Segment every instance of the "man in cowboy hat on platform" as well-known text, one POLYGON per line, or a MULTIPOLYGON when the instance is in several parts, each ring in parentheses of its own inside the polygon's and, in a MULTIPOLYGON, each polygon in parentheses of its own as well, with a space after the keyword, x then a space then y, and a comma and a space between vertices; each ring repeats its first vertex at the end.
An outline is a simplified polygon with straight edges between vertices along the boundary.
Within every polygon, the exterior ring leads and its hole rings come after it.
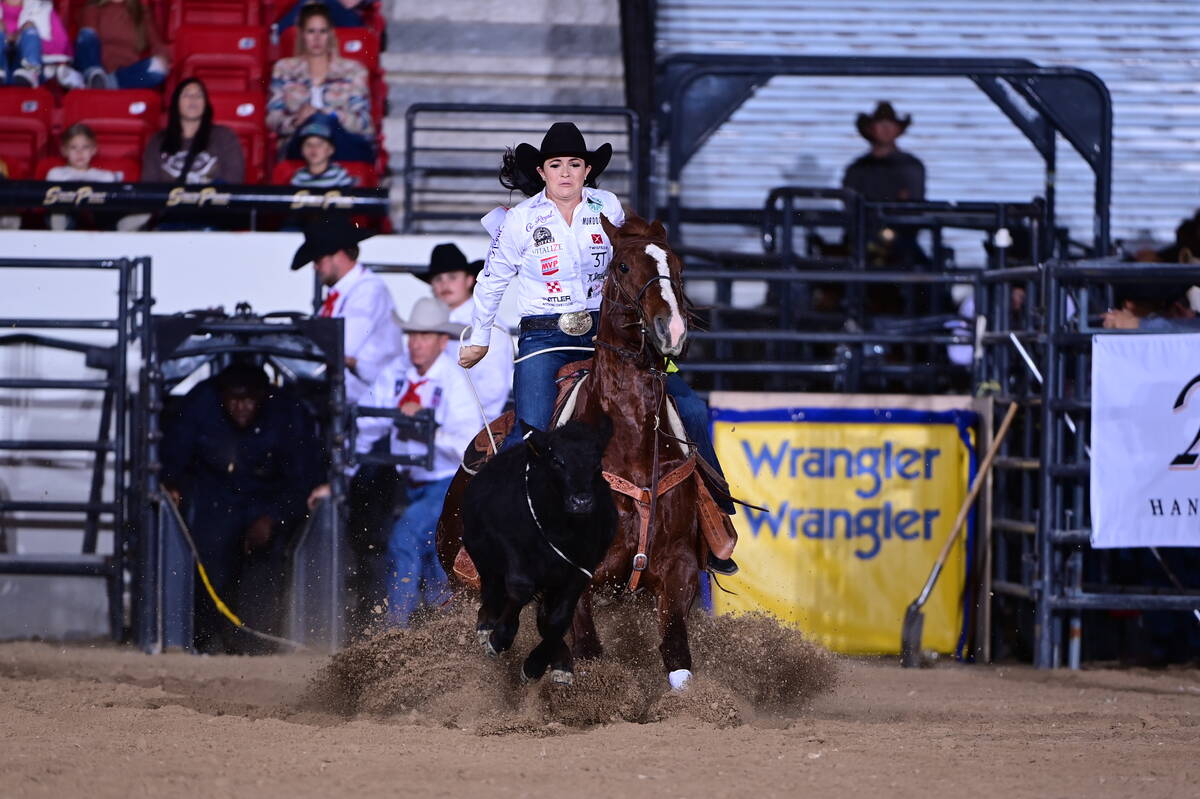
MULTIPOLYGON (((360 404, 371 407, 397 408, 407 416, 431 408, 436 426, 432 469, 416 466, 396 466, 406 484, 408 506, 394 526, 387 544, 388 574, 388 621, 403 627, 421 603, 438 603, 447 579, 436 557, 435 532, 446 492, 460 464, 463 451, 482 425, 465 373, 445 352, 448 341, 460 334, 465 326, 450 321, 448 306, 433 297, 419 299, 403 329, 408 336, 408 357, 395 359, 385 366, 360 404)), ((425 455, 424 443, 397 438, 395 427, 389 419, 363 418, 358 421, 357 448, 366 453, 379 439, 389 435, 391 452, 397 455, 425 455)))
POLYGON ((912 122, 911 114, 900 119, 889 102, 880 102, 870 116, 859 113, 856 122, 857 130, 871 145, 871 150, 850 164, 843 177, 843 187, 856 191, 869 201, 920 201, 925 199, 925 168, 920 159, 896 147, 896 141, 912 122))
MULTIPOLYGON (((430 284, 435 296, 450 308, 450 320, 465 325, 471 324, 474 307, 472 298, 477 276, 484 265, 482 260, 469 263, 463 253, 452 243, 438 244, 433 250, 428 272, 417 276, 430 284)), ((471 370, 471 377, 489 423, 501 415, 508 401, 513 381, 513 344, 511 335, 499 325, 493 325, 487 355, 471 370)), ((446 345, 446 354, 457 364, 460 344, 458 337, 452 337, 446 345)))
POLYGON ((345 389, 347 402, 356 402, 367 390, 385 364, 404 353, 403 338, 393 299, 382 279, 358 263, 359 243, 375 234, 356 228, 346 214, 332 214, 307 226, 304 241, 293 257, 291 269, 296 271, 311 262, 320 281, 328 290, 316 314, 321 317, 343 318, 344 322, 345 389))

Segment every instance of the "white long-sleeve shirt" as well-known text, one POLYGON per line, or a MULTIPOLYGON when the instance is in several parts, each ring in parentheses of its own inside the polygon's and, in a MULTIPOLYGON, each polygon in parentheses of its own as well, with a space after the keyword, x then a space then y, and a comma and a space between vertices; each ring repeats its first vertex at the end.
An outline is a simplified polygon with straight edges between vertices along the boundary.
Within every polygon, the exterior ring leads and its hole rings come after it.
POLYGON ((601 289, 612 254, 611 245, 600 223, 601 214, 617 227, 624 223, 624 212, 617 197, 610 192, 584 187, 582 202, 575 208, 570 226, 543 191, 509 210, 493 241, 475 289, 470 345, 488 346, 495 315, 505 291, 515 277, 517 281, 519 313, 521 317, 599 309, 601 289))
POLYGON ((358 360, 354 370, 347 369, 345 373, 345 391, 348 402, 357 402, 368 390, 385 365, 399 357, 406 366, 408 359, 399 318, 396 312, 394 301, 383 280, 358 263, 330 288, 325 302, 336 292, 329 315, 344 319, 344 355, 358 360))
MULTIPOLYGON (((474 385, 489 422, 500 416, 506 404, 512 388, 514 371, 514 347, 512 337, 501 325, 493 325, 487 354, 469 371, 469 376, 474 385)), ((450 311, 450 321, 469 325, 473 319, 474 303, 467 301, 450 311)), ((460 346, 457 337, 452 336, 446 348, 446 354, 456 365, 460 346)))
MULTIPOLYGON (((451 477, 456 473, 467 445, 483 426, 463 370, 443 352, 422 376, 406 359, 396 359, 383 368, 359 404, 365 407, 396 408, 413 383, 422 408, 432 408, 437 426, 435 434, 433 468, 428 470, 417 466, 397 467, 416 481, 423 482, 451 477)), ((365 453, 384 435, 391 435, 391 453, 397 455, 425 455, 426 449, 422 442, 403 440, 396 437, 393 420, 386 418, 360 418, 357 424, 356 452, 365 453)))

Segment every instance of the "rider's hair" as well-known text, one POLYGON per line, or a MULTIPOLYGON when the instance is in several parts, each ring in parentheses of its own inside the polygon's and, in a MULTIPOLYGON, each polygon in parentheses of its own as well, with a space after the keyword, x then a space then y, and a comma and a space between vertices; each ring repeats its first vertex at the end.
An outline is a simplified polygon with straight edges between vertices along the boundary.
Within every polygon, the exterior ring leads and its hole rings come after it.
MULTIPOLYGON (((545 187, 545 183, 535 171, 530 174, 521 169, 515 154, 514 149, 510 147, 505 150, 498 176, 500 184, 507 189, 519 191, 527 197, 532 197, 545 187)), ((585 180, 585 185, 591 188, 597 188, 597 182, 590 174, 585 180)))

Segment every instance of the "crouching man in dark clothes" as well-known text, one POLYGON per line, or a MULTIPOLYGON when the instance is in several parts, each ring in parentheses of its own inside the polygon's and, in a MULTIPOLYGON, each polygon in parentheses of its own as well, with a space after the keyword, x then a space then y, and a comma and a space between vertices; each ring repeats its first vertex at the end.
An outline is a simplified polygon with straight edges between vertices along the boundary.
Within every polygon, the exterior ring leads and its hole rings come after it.
MULTIPOLYGON (((236 362, 216 376, 197 385, 182 401, 178 414, 165 422, 162 454, 164 483, 181 509, 215 591, 250 628, 279 635, 286 547, 290 537, 307 512, 305 500, 312 487, 321 481, 322 456, 311 417, 299 403, 269 384, 261 367, 236 362)), ((197 576, 194 618, 194 640, 197 651, 205 653, 265 653, 271 646, 237 629, 217 611, 202 583, 197 576)))

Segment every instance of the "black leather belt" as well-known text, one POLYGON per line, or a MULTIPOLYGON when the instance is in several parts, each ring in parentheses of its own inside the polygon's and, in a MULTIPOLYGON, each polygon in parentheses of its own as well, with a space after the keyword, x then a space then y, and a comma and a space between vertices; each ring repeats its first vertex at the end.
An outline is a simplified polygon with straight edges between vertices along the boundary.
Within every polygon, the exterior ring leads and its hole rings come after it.
MULTIPOLYGON (((561 330, 560 323, 561 314, 550 314, 548 315, 543 315, 524 317, 520 320, 520 324, 519 328, 521 332, 549 330, 561 330)), ((592 318, 592 328, 598 327, 599 311, 588 312, 592 318)))

